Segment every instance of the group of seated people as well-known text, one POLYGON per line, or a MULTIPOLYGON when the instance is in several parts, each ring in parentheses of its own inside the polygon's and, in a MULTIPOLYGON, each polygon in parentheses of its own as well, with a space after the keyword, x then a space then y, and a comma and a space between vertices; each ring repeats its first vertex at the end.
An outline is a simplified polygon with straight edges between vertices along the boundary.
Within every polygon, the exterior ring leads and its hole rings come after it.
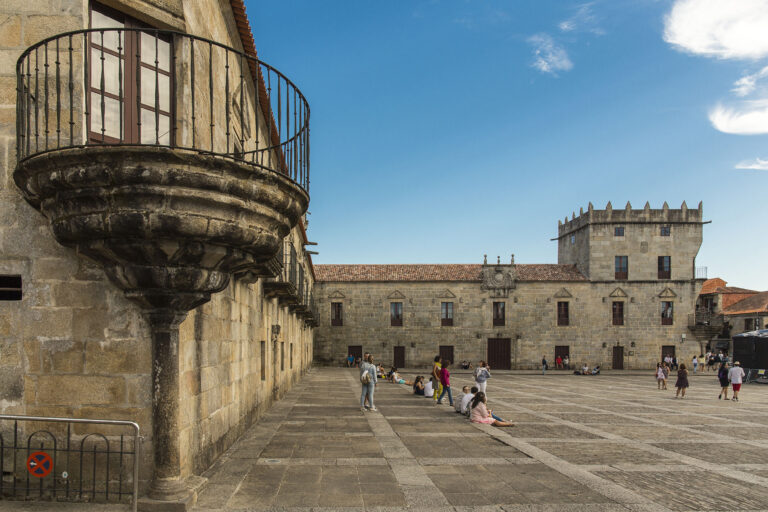
MULTIPOLYGON (((493 410, 487 408, 487 398, 484 392, 479 391, 477 387, 464 386, 461 393, 454 402, 455 411, 468 417, 471 422, 489 424, 498 427, 510 427, 515 425, 493 414, 493 410)), ((414 395, 429 397, 433 397, 435 392, 431 379, 426 382, 423 376, 417 376, 412 385, 414 395)))
POLYGON ((600 365, 595 365, 591 371, 588 366, 585 362, 581 369, 574 370, 573 374, 580 375, 596 375, 600 374, 600 365))

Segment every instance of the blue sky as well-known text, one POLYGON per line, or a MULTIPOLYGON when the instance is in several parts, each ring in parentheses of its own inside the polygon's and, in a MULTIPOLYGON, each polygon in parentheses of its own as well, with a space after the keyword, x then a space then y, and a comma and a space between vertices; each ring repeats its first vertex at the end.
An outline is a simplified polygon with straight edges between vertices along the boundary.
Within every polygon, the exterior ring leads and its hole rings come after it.
POLYGON ((592 202, 596 208, 645 205, 679 207, 684 199, 692 209, 702 200, 707 224, 697 263, 735 286, 768 290, 768 232, 765 228, 768 175, 768 9, 765 1, 739 0, 739 8, 721 0, 609 0, 589 2, 444 0, 440 1, 343 1, 289 0, 274 2, 245 1, 260 57, 292 78, 310 101, 312 152, 309 238, 319 244, 315 263, 481 263, 483 255, 508 257, 513 252, 518 263, 556 263, 557 221, 592 202))

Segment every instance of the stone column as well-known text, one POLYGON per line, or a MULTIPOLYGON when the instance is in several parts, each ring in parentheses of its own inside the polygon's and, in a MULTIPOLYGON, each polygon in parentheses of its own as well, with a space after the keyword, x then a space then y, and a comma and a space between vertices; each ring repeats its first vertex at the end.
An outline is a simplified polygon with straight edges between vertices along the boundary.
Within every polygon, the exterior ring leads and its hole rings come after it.
POLYGON ((171 501, 185 500, 191 493, 181 480, 179 426, 179 326, 188 313, 171 310, 152 310, 147 315, 151 326, 153 355, 152 372, 153 414, 153 441, 155 473, 148 496, 154 500, 171 501))

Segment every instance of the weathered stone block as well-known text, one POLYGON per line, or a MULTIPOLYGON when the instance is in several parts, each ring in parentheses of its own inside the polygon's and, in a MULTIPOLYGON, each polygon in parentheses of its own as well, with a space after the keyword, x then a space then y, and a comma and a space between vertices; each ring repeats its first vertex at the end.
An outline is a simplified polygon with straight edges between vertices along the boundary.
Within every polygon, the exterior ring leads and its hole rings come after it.
POLYGON ((74 16, 48 15, 30 15, 26 17, 24 25, 24 46, 30 46, 44 39, 53 35, 82 28, 84 28, 82 18, 74 16))
POLYGON ((37 382, 37 404, 64 405, 78 406, 85 405, 119 405, 123 403, 125 398, 125 382, 123 378, 85 375, 39 375, 37 382))

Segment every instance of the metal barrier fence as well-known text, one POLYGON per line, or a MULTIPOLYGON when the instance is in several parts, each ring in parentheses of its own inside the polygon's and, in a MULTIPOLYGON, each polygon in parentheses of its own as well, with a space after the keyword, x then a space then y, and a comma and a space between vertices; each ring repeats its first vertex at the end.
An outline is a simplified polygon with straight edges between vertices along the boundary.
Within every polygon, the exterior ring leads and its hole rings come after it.
POLYGON ((133 421, 80 419, 13 415, 0 415, 0 499, 39 499, 55 501, 102 502, 121 501, 128 496, 132 496, 132 511, 137 511, 141 438, 139 425, 133 421), (108 436, 98 432, 73 432, 73 426, 93 424, 120 427, 130 427, 133 431, 131 435, 112 433, 108 436), (35 429, 23 429, 24 423, 47 423, 62 424, 63 428, 35 429), (12 426, 6 426, 3 422, 12 422, 12 426), (129 458, 133 458, 131 466, 127 463, 129 458), (11 482, 5 481, 10 474, 11 482))

